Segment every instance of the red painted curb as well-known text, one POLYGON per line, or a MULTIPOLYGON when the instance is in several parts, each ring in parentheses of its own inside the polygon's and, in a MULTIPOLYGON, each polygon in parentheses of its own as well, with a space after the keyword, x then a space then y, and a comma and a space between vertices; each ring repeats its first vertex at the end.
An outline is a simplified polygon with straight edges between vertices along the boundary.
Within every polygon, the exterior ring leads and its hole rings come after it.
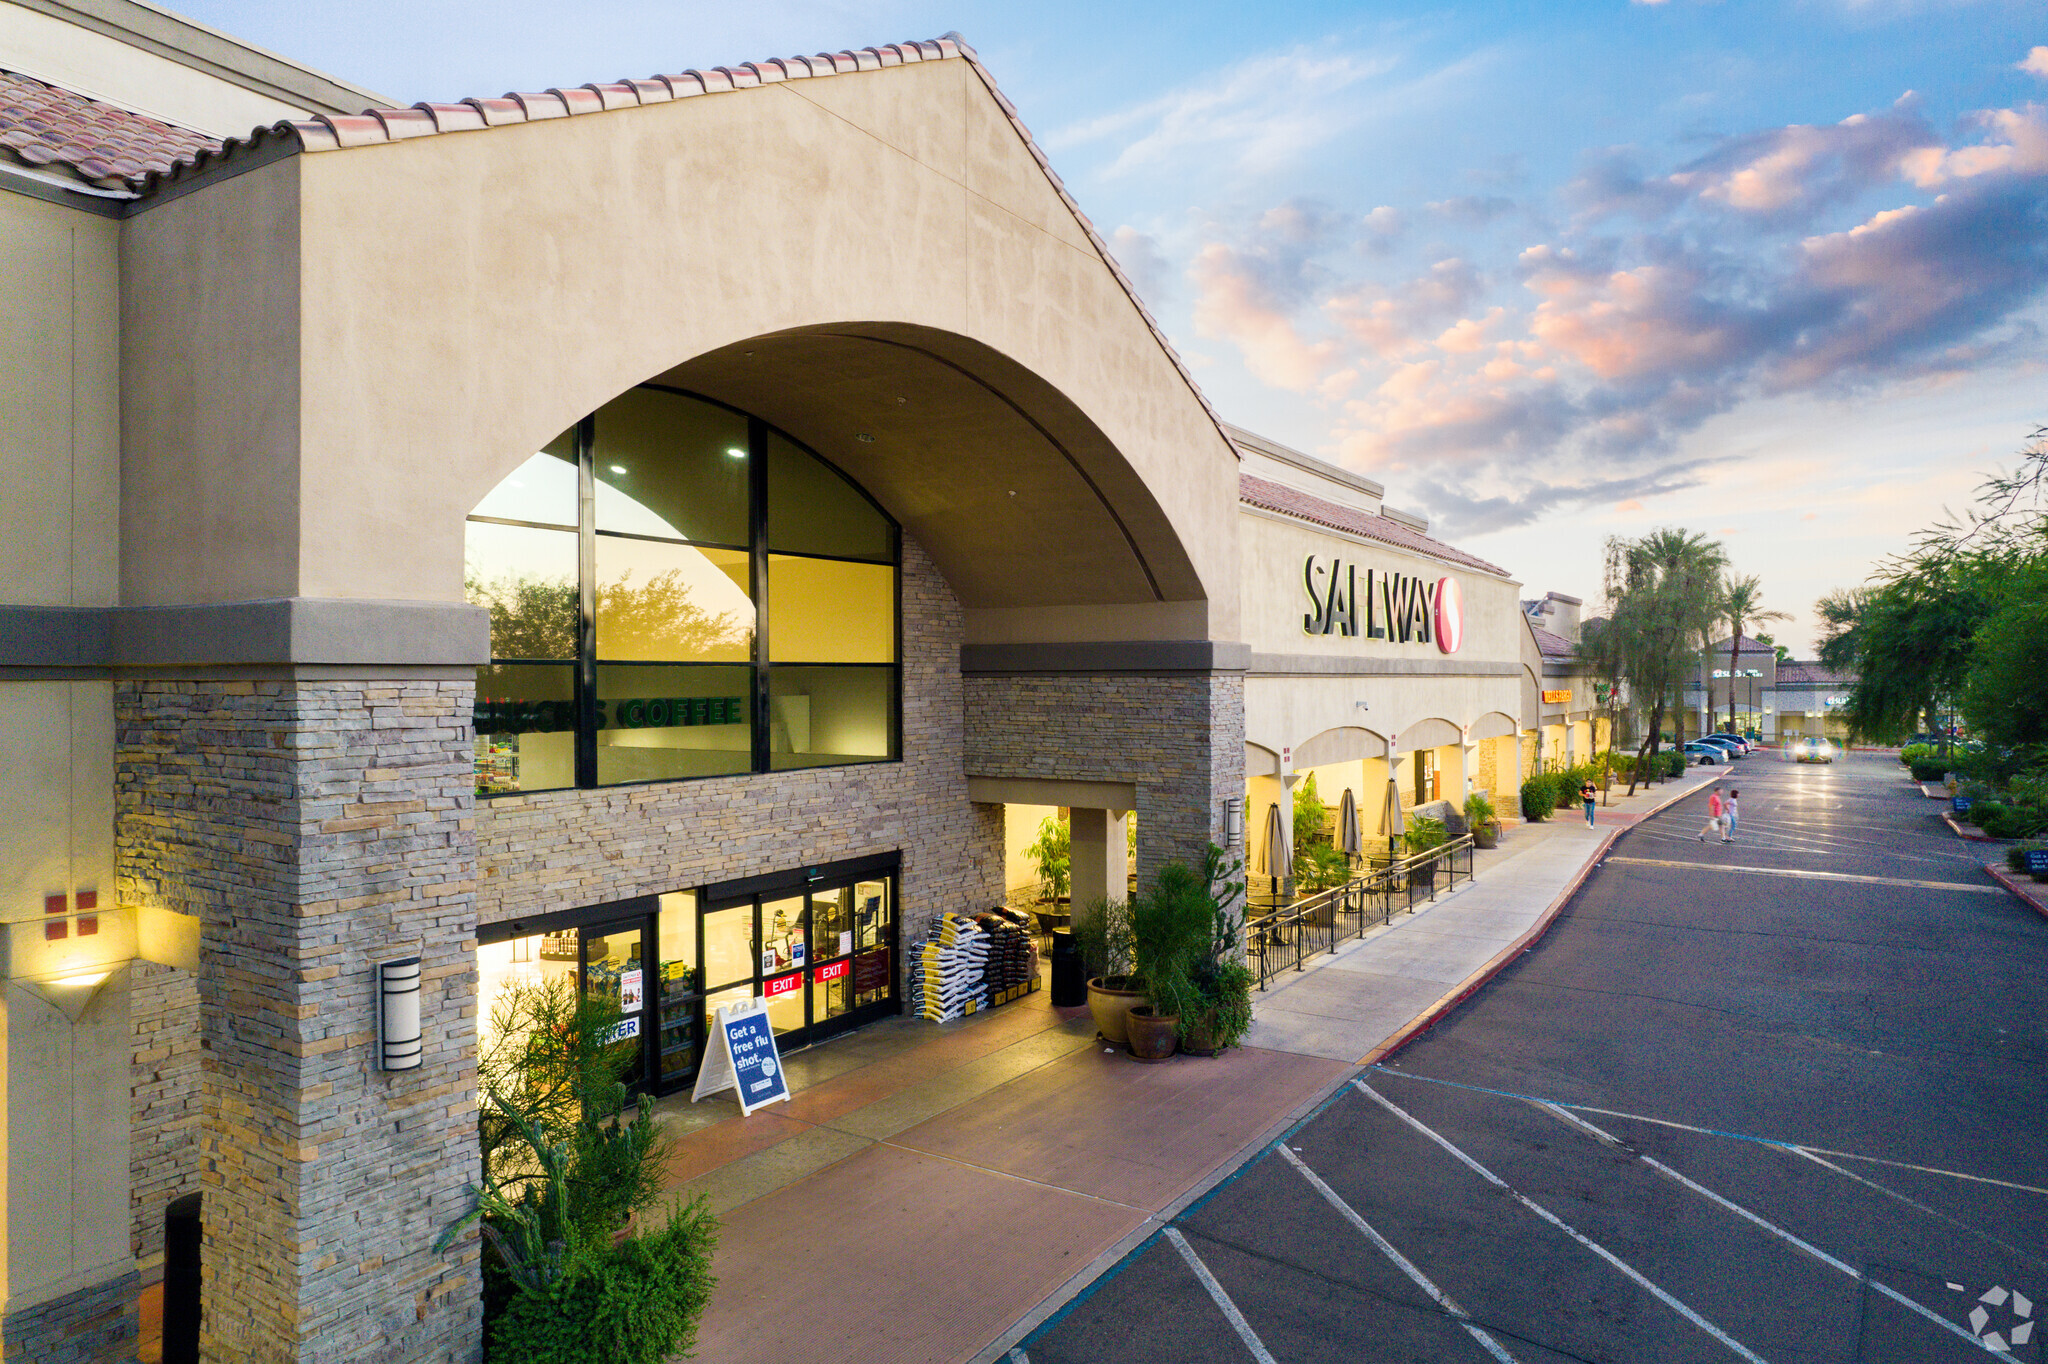
POLYGON ((2031 879, 2015 876, 2003 868, 1995 865, 1986 865, 1985 870, 1989 876, 2038 913, 2048 918, 2048 887, 2035 883, 2031 879))
MULTIPOLYGON (((1636 824, 1610 829, 1580 870, 1527 931, 1361 1059, 1358 1064, 1369 1067, 1398 1051, 1428 1030, 1445 1015, 1480 989, 1517 957, 1530 949, 1546 932, 1620 836, 1643 821, 1701 789, 1696 787, 1671 795, 1637 817, 1636 824)), ((1708 781, 1718 781, 1723 774, 1717 771, 1708 781)))

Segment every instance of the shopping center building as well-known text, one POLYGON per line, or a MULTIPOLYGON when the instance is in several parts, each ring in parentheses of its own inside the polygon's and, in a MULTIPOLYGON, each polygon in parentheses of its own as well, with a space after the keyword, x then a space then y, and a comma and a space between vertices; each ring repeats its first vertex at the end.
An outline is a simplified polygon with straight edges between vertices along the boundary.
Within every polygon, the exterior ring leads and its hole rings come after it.
POLYGON ((166 1207, 200 1195, 206 1359, 471 1360, 478 1354, 477 1245, 433 1253, 475 1174, 475 1051, 505 985, 557 975, 620 995, 648 1091, 687 1084, 717 1003, 764 996, 787 1047, 902 1009, 904 949, 936 915, 1002 898, 1013 810, 1058 811, 1072 832, 1074 895, 1120 889, 1129 816, 1139 879, 1216 841, 1259 857, 1259 819, 1307 774, 1371 812, 1488 789, 1511 811, 1547 674, 1507 571, 1438 541, 1366 478, 1222 425, 978 59, 956 38, 407 109, 131 0, 0 5, 0 226, 10 258, 0 488, 0 920, 5 922, 5 1339, 8 1360, 120 1358, 140 1287, 163 1276, 166 1207), (419 1044, 380 1031, 397 964, 417 962, 419 1044))

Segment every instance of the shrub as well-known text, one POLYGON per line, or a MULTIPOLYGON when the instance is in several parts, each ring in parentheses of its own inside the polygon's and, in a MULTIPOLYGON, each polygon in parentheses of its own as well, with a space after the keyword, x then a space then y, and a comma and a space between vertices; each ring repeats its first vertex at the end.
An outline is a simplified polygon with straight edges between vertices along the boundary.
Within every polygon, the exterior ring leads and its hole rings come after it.
POLYGON ((2006 812, 2006 807, 1994 800, 1978 798, 1967 809, 1954 816, 1959 823, 1974 825, 1983 828, 1986 820, 1998 821, 2006 812))
POLYGON ((1979 829, 1988 836, 2001 839, 2020 839, 2031 838, 2041 833, 2048 822, 2032 811, 1994 803, 1986 808, 1977 821, 1979 829))
POLYGON ((1910 766, 1913 780, 1920 782, 1936 782, 1942 780, 1947 774, 1947 765, 1936 762, 1916 762, 1910 766))
POLYGON ((1166 864, 1154 886, 1154 897, 1166 892, 1192 900, 1197 890, 1201 898, 1203 930, 1183 944, 1188 949, 1172 962, 1148 962, 1148 991, 1154 1008, 1177 1019, 1177 1033, 1184 1042, 1199 1033, 1217 1050, 1240 1042, 1252 1023, 1251 989, 1255 979, 1241 959, 1244 881, 1233 879, 1241 873, 1242 862, 1228 861, 1223 850, 1211 844, 1206 851, 1203 873, 1193 874, 1177 861, 1166 864))
POLYGON ((1411 856, 1427 852, 1446 843, 1449 837, 1444 821, 1430 817, 1412 816, 1408 817, 1408 826, 1401 836, 1405 850, 1411 856))
POLYGON ((1074 908, 1071 919, 1071 931, 1087 977, 1121 980, 1132 974, 1130 907, 1124 900, 1107 901, 1098 899, 1074 908))
POLYGON ((1910 767, 1915 767, 1924 763, 1940 761, 1940 751, 1935 745, 1924 743, 1907 744, 1900 752, 1900 763, 1910 767))
POLYGON ((1659 755, 1663 764, 1663 775, 1667 777, 1677 777, 1683 775, 1689 760, 1683 751, 1674 749, 1659 755))
POLYGON ((1524 817, 1532 822, 1539 822, 1548 818, 1555 808, 1550 785, 1544 778, 1539 776, 1526 779, 1520 789, 1521 804, 1524 817))
POLYGON ((2026 853, 2031 850, 2036 851, 2048 848, 2048 844, 2037 842, 2022 842, 2007 850, 2006 859, 2009 870, 2019 874, 2027 872, 2026 853))

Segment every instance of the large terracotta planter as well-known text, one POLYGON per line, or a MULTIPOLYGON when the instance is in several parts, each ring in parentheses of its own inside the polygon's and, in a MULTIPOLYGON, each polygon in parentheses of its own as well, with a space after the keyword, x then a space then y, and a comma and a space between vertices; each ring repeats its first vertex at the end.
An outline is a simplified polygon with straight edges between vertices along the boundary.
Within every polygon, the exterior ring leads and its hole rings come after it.
POLYGON ((1130 1008, 1127 1019, 1130 1051, 1134 1059, 1147 1062, 1158 1062, 1170 1059, 1176 1050, 1178 1019, 1172 1016, 1161 1016, 1147 1003, 1130 1008))
MULTIPOLYGON (((1129 1038, 1127 1022, 1129 1010, 1134 1006, 1144 1004, 1148 996, 1143 989, 1111 988, 1105 984, 1105 978, 1091 978, 1086 985, 1090 1013, 1103 1039, 1117 1045, 1127 1045, 1129 1038)), ((1120 981, 1129 981, 1129 977, 1115 977, 1120 981)))

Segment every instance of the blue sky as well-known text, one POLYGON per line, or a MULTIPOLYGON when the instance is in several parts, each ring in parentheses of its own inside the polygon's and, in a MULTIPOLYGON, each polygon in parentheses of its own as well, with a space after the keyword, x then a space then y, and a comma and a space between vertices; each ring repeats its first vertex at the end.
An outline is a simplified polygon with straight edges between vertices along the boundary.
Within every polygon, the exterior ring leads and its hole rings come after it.
POLYGON ((1779 636, 1804 649, 1814 597, 1853 582, 2047 422, 2048 11, 2035 5, 1900 0, 1557 5, 847 4, 450 4, 372 0, 293 6, 192 0, 183 13, 406 102, 532 89, 961 31, 978 50, 1226 418, 1369 473, 1455 543, 1509 566, 1529 587, 1598 598, 1601 539, 1674 524, 1720 536, 1740 570, 1762 575, 1767 603, 1800 617, 1779 636))

